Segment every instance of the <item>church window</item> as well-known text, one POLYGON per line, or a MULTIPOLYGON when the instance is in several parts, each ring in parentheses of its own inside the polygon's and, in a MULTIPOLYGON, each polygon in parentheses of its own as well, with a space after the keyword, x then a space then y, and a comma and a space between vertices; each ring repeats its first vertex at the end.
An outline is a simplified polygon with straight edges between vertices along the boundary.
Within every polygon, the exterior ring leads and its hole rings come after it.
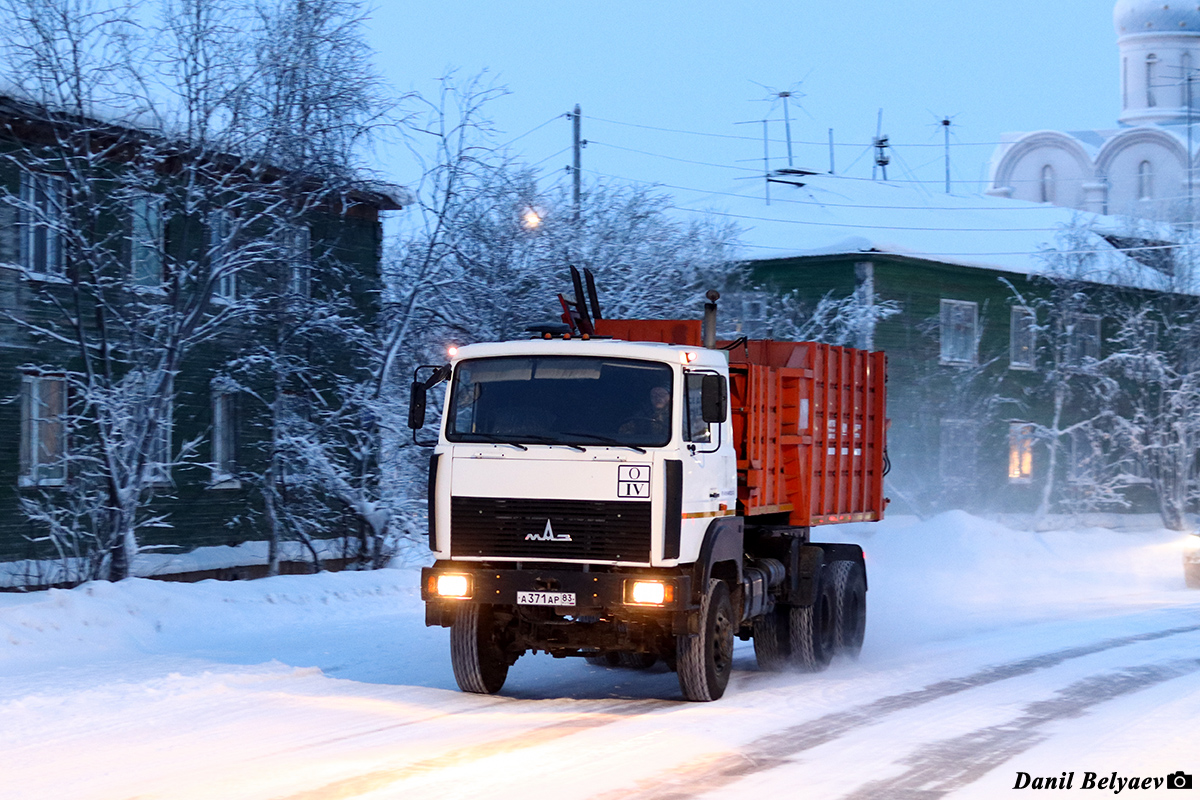
POLYGON ((1181 72, 1183 77, 1183 81, 1181 87, 1181 94, 1180 105, 1189 109, 1194 99, 1191 94, 1194 90, 1191 83, 1193 69, 1192 62, 1192 58, 1189 52, 1184 52, 1181 57, 1181 72))
POLYGON ((1153 195, 1153 174, 1152 167, 1149 161, 1143 161, 1139 164, 1138 171, 1138 200, 1145 200, 1151 199, 1153 195))
POLYGON ((1128 97, 1128 59, 1126 56, 1122 61, 1122 73, 1121 77, 1122 83, 1122 106, 1123 110, 1127 109, 1129 104, 1128 97))
POLYGON ((1154 88, 1158 59, 1156 55, 1152 53, 1146 57, 1146 103, 1147 107, 1154 107, 1157 105, 1154 88))
POLYGON ((1040 201, 1044 203, 1053 203, 1055 200, 1055 172, 1051 165, 1047 164, 1042 167, 1040 181, 1040 201))

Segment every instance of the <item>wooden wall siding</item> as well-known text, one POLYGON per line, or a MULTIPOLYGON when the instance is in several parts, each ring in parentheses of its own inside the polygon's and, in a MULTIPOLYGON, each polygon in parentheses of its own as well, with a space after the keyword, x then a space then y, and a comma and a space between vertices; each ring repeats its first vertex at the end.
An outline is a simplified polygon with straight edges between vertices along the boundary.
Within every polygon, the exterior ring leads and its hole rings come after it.
MULTIPOLYGON (((56 314, 35 296, 37 288, 14 267, 18 258, 16 216, 12 208, 0 203, 0 320, 0 448, 0 560, 51 557, 45 547, 31 545, 32 525, 22 517, 18 505, 18 488, 20 412, 18 397, 23 366, 40 363, 72 367, 74 355, 69 348, 34 341, 28 332, 2 315, 7 312, 29 320, 56 322, 56 314)), ((264 538, 260 500, 247 485, 237 489, 211 489, 208 467, 194 466, 174 469, 174 489, 155 503, 157 508, 168 513, 171 527, 142 530, 141 541, 148 545, 171 545, 183 552, 205 545, 232 545, 264 538)), ((359 205, 350 216, 315 215, 311 222, 313 253, 318 255, 313 272, 313 293, 343 291, 348 285, 360 312, 368 319, 379 310, 381 229, 375 208, 359 205), (345 272, 336 276, 322 272, 320 254, 327 251, 344 264, 345 272)), ((189 356, 177 381, 178 400, 174 412, 173 448, 190 437, 205 436, 198 455, 205 462, 212 455, 207 437, 212 421, 210 381, 220 366, 250 336, 267 336, 268 330, 235 329, 189 356)), ((239 463, 251 466, 262 461, 261 442, 255 422, 261 422, 262 411, 245 402, 239 413, 239 463)), ((169 241, 182 250, 203 246, 204 228, 177 218, 169 221, 169 241)), ((246 274, 239 277, 248 288, 265 284, 273 276, 246 274)), ((0 168, 0 183, 14 190, 18 182, 13 169, 0 168)), ((329 535, 343 535, 346 531, 330 530, 329 535)))

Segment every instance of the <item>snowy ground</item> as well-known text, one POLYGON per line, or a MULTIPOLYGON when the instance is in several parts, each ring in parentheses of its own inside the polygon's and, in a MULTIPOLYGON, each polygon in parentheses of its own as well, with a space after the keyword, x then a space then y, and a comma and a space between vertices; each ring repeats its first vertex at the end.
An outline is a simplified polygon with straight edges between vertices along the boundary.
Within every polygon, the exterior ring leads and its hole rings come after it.
MULTIPOLYGON (((1179 770, 1200 776, 1200 592, 1184 589, 1180 559, 1185 537, 1164 531, 1115 532, 1098 529, 1028 533, 955 512, 922 523, 904 518, 827 530, 830 539, 859 540, 867 551, 870 584, 867 644, 859 661, 838 660, 821 675, 758 674, 750 646, 739 645, 737 668, 725 699, 708 705, 681 702, 675 676, 660 666, 645 672, 590 667, 578 660, 528 656, 516 664, 500 697, 464 696, 453 687, 446 630, 425 628, 413 570, 284 577, 244 583, 165 584, 141 579, 26 595, 0 595, 0 798, 330 800, 337 798, 637 797, 984 798, 1011 796, 1019 771, 1036 778, 1072 773, 1078 791, 1091 771, 1099 779, 1160 778, 1179 770)), ((1200 793, 1134 788, 1121 781, 1120 796, 1183 798, 1200 793)))

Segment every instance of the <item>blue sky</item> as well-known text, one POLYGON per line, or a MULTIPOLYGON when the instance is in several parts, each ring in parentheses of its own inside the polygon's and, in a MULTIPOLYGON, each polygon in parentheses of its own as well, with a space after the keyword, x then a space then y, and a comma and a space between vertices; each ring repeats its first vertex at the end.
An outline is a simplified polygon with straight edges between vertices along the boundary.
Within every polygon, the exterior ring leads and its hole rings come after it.
MULTIPOLYGON (((579 102, 584 109, 585 171, 695 189, 721 189, 762 172, 762 125, 735 125, 769 115, 782 120, 782 108, 764 101, 768 90, 799 88, 803 110, 791 109, 794 142, 824 142, 834 128, 838 172, 870 177, 870 155, 862 155, 874 133, 878 108, 884 108, 884 129, 897 146, 890 178, 942 181, 941 132, 934 115, 953 115, 952 175, 961 190, 976 189, 993 145, 1008 130, 1113 128, 1118 111, 1117 59, 1111 0, 1006 0, 1002 3, 961 0, 802 2, 714 2, 710 0, 498 2, 376 0, 369 31, 381 71, 394 90, 435 91, 437 77, 452 67, 467 75, 485 69, 511 92, 491 105, 491 117, 512 138, 562 114, 579 102), (630 124, 748 137, 744 140, 647 130, 630 124), (716 165, 690 164, 664 156, 716 165)), ((569 161, 570 123, 560 118, 512 145, 530 163, 542 160, 547 179, 558 178, 569 161)), ((416 176, 411 162, 398 150, 380 154, 389 178, 409 182, 416 176)), ((829 167, 827 145, 794 145, 796 166, 829 167)), ((774 166, 785 166, 782 122, 772 127, 774 166)))

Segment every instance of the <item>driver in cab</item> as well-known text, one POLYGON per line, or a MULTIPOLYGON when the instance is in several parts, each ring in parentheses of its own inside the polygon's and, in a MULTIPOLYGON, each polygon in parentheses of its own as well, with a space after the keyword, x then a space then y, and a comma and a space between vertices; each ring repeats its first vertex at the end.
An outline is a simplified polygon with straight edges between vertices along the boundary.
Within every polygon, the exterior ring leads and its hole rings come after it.
POLYGON ((619 432, 624 435, 632 435, 647 436, 657 440, 668 438, 671 416, 671 394, 668 388, 661 386, 654 386, 649 393, 649 408, 648 413, 630 419, 620 426, 619 432))

